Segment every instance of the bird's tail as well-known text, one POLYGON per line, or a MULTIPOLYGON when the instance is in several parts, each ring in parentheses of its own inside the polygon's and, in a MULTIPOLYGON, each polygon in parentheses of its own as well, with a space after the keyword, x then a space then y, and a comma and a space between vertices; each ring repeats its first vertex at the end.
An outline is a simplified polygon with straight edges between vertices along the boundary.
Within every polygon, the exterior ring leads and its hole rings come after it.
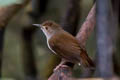
POLYGON ((80 61, 82 65, 86 68, 89 68, 94 69, 95 68, 95 64, 94 63, 87 54, 87 52, 86 51, 82 51, 81 55, 80 53, 80 58, 81 60, 80 61))

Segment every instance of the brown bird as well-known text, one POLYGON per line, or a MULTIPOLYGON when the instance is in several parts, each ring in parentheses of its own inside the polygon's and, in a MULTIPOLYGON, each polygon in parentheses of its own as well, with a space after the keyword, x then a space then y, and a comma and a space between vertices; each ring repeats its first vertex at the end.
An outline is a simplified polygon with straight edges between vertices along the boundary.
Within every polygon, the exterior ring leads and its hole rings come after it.
POLYGON ((94 68, 94 64, 90 58, 88 56, 86 51, 80 47, 80 46, 76 38, 69 33, 63 30, 60 25, 59 25, 52 21, 47 21, 43 22, 43 24, 34 24, 32 25, 39 26, 44 33, 47 39, 47 43, 49 48, 52 52, 56 54, 60 57, 69 62, 76 64, 80 64, 84 66, 85 67, 87 67, 94 68))

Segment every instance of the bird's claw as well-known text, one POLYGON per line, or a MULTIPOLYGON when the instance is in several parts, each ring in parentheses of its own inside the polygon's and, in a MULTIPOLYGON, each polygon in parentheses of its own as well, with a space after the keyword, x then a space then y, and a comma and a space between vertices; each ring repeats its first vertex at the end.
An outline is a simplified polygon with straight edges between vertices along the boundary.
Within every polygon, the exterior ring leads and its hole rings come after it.
POLYGON ((59 69, 62 68, 67 68, 69 66, 65 65, 61 65, 61 64, 57 66, 54 70, 54 72, 59 69))

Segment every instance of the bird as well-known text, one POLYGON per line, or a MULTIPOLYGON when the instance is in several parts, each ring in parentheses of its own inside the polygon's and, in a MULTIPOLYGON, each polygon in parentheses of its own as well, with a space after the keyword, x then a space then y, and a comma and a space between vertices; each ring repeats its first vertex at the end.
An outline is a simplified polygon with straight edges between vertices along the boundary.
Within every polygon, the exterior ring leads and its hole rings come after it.
MULTIPOLYGON (((41 24, 34 24, 32 25, 40 27, 44 34, 45 34, 47 41, 48 48, 54 53, 64 60, 65 60, 74 64, 79 64, 80 66, 80 63, 83 67, 88 68, 93 68, 95 67, 94 63, 88 55, 85 49, 82 48, 79 43, 77 39, 69 33, 67 31, 63 30, 63 29, 60 25, 53 21, 49 20, 48 20, 46 21, 45 21, 41 24)), ((63 65, 62 64, 60 65, 56 68, 60 68, 58 67, 63 65)))

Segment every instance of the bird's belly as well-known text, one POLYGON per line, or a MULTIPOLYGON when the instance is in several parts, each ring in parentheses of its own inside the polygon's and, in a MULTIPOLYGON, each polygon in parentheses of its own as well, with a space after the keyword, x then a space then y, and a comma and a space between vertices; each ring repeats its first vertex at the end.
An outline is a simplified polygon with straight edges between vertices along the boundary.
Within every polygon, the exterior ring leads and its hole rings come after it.
POLYGON ((57 53, 53 50, 51 48, 48 41, 47 42, 48 48, 54 53, 56 54, 57 53))

